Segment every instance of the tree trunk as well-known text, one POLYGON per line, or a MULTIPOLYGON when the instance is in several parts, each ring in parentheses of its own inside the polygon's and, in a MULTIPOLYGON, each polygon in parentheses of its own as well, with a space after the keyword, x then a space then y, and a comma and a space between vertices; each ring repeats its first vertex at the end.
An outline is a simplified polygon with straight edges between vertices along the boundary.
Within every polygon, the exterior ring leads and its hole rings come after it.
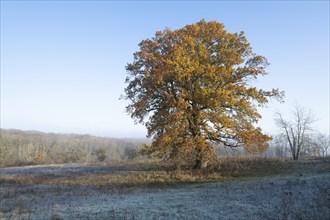
POLYGON ((194 170, 198 169, 202 169, 207 168, 208 164, 208 161, 201 161, 200 159, 196 159, 195 163, 193 167, 194 170))
POLYGON ((293 154, 293 160, 298 160, 299 154, 299 152, 295 152, 295 154, 293 154))
POLYGON ((202 165, 202 164, 201 160, 198 159, 197 158, 193 167, 194 170, 199 169, 201 169, 202 165))

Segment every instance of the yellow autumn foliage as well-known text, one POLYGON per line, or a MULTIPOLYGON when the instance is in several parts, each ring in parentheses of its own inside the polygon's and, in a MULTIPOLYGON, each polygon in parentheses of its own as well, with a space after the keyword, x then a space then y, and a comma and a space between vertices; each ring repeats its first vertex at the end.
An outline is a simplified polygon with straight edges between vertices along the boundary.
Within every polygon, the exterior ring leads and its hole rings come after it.
POLYGON ((257 111, 256 106, 264 106, 272 97, 282 102, 283 93, 277 89, 269 91, 260 90, 250 85, 252 80, 262 75, 267 75, 266 68, 268 63, 265 57, 254 54, 250 45, 243 32, 233 34, 228 32, 222 24, 215 21, 208 22, 202 20, 194 24, 189 25, 177 30, 170 30, 158 31, 153 38, 144 40, 139 44, 140 50, 134 54, 134 61, 126 66, 128 74, 126 81, 125 98, 131 102, 126 109, 136 121, 145 124, 148 130, 148 136, 153 138, 153 143, 144 149, 144 153, 166 159, 185 161, 198 169, 202 163, 209 161, 214 155, 212 148, 212 143, 220 143, 232 147, 242 146, 252 152, 265 150, 270 137, 254 126, 262 116, 257 111))

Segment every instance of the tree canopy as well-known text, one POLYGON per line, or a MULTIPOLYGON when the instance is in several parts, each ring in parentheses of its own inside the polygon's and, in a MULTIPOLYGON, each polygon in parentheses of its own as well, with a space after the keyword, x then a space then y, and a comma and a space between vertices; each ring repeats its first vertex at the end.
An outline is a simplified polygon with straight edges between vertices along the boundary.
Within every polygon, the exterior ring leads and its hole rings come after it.
POLYGON ((265 57, 254 54, 250 45, 243 32, 237 33, 228 33, 223 24, 215 21, 208 22, 202 20, 194 24, 189 25, 177 30, 166 29, 162 31, 158 31, 153 38, 144 40, 139 44, 140 50, 134 53, 134 61, 126 66, 128 76, 126 80, 125 96, 130 102, 126 109, 137 122, 146 124, 148 136, 153 138, 152 145, 144 149, 145 153, 165 159, 177 159, 188 163, 195 167, 199 167, 204 163, 209 161, 214 155, 212 143, 220 143, 230 147, 244 146, 248 151, 255 152, 267 149, 267 141, 271 139, 268 135, 264 134, 261 129, 255 126, 261 117, 257 110, 257 106, 264 106, 272 96, 281 102, 284 94, 277 89, 266 91, 257 88, 250 83, 259 76, 268 74, 265 69, 269 63, 265 57))

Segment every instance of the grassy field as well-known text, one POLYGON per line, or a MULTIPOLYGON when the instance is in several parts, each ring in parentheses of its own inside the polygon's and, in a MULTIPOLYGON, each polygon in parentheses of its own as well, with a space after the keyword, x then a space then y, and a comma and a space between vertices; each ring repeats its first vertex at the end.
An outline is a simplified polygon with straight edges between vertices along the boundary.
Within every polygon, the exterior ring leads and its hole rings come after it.
POLYGON ((224 158, 210 168, 198 170, 180 169, 173 165, 158 161, 133 161, 122 163, 76 164, 50 165, 36 166, 31 166, 16 168, 11 168, 3 169, 3 174, 9 173, 19 168, 19 173, 12 175, 1 175, 0 181, 18 184, 33 184, 56 185, 73 185, 96 186, 107 186, 111 185, 121 187, 142 187, 150 185, 154 186, 209 182, 232 178, 243 177, 256 177, 279 174, 290 170, 291 165, 282 161, 277 159, 255 158, 245 158, 224 158))
POLYGON ((157 161, 134 161, 122 163, 74 164, 16 167, 1 169, 0 181, 1 185, 0 196, 1 196, 0 219, 50 219, 61 216, 65 219, 201 219, 225 219, 250 218, 276 219, 280 218, 291 219, 298 217, 302 219, 326 219, 325 216, 329 216, 330 202, 330 158, 325 158, 302 160, 298 162, 274 159, 256 158, 223 158, 207 170, 192 170, 178 169, 173 165, 157 161), (298 211, 299 207, 305 207, 305 213, 298 211), (230 209, 224 209, 227 203, 232 205, 230 209))

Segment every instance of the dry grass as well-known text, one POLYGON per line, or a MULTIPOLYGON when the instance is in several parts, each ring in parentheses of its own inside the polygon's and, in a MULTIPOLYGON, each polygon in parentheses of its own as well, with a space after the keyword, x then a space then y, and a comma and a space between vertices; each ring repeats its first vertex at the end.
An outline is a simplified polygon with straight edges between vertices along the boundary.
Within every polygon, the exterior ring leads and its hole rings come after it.
POLYGON ((272 158, 250 157, 230 157, 226 158, 223 158, 214 166, 217 173, 218 171, 221 175, 234 177, 253 177, 273 175, 279 174, 287 171, 291 169, 291 165, 284 161, 280 159, 272 158))
POLYGON ((288 164, 278 159, 256 158, 247 158, 222 158, 219 162, 215 163, 208 169, 195 170, 181 169, 175 169, 175 166, 157 161, 138 161, 127 163, 99 164, 87 165, 90 167, 102 167, 121 166, 128 168, 123 171, 98 172, 97 168, 95 172, 89 173, 79 172, 66 174, 65 172, 60 175, 51 173, 39 173, 15 175, 0 175, 0 183, 3 182, 21 184, 35 184, 58 185, 77 185, 103 187, 106 186, 134 187, 141 186, 152 186, 173 185, 189 183, 195 183, 216 181, 230 178, 247 177, 253 177, 271 175, 282 173, 288 170, 288 164))
MULTIPOLYGON (((206 184, 207 188, 197 186, 198 190, 196 196, 207 201, 217 201, 217 197, 212 195, 219 192, 220 197, 224 196, 222 204, 227 204, 228 200, 233 204, 237 204, 236 197, 246 194, 239 203, 238 208, 243 204, 248 204, 258 201, 255 205, 260 207, 260 214, 257 210, 250 212, 250 217, 254 211, 262 219, 285 219, 289 218, 306 219, 323 219, 329 211, 327 204, 329 200, 329 185, 324 176, 330 169, 330 157, 314 160, 310 159, 298 161, 287 161, 275 159, 253 157, 235 157, 222 158, 207 169, 196 170, 178 169, 173 165, 158 161, 136 161, 128 163, 119 163, 79 164, 54 166, 37 166, 20 169, 11 168, 7 171, 0 174, 0 183, 4 188, 0 193, 0 197, 5 198, 4 206, 0 208, 0 219, 33 219, 41 211, 30 206, 33 202, 43 199, 41 203, 45 206, 50 204, 49 198, 57 203, 68 196, 75 196, 79 199, 91 199, 90 204, 101 202, 110 195, 118 195, 120 199, 126 196, 143 196, 136 198, 150 199, 149 189, 154 187, 156 194, 151 194, 154 196, 168 186, 190 193, 195 187, 190 185, 187 190, 186 184, 237 179, 238 181, 223 182, 219 183, 221 187, 214 188, 214 184, 206 184), (257 178, 263 176, 270 176, 279 174, 290 174, 283 176, 274 176, 274 178, 257 178), (261 195, 272 194, 266 201, 261 195), (322 173, 317 179, 313 179, 316 173, 322 173), (300 207, 304 207, 305 211, 300 213, 300 207), (257 194, 259 199, 251 201, 257 194), (142 195, 134 192, 143 191, 142 195), (307 176, 310 171, 311 176, 307 176), (102 195, 107 195, 103 199, 102 195)), ((115 205, 109 209, 101 208, 96 212, 103 216, 109 213, 108 217, 115 219, 133 219, 142 214, 131 207, 125 208, 115 205)), ((64 217, 75 215, 69 210, 76 210, 77 206, 69 205, 65 209, 61 208, 60 212, 48 212, 46 220, 50 216, 56 218, 59 214, 64 217)), ((186 207, 186 211, 191 209, 184 203, 174 203, 176 207, 186 207)), ((153 215, 151 219, 162 218, 161 212, 153 215)), ((184 201, 190 204, 191 194, 184 201)), ((165 196, 175 196, 166 192, 165 196)), ((180 200, 181 196, 176 196, 175 200, 180 200)), ((198 214, 208 219, 202 212, 198 214)), ((184 218, 185 214, 177 216, 184 218)), ((109 199, 111 204, 115 200, 109 199)))

